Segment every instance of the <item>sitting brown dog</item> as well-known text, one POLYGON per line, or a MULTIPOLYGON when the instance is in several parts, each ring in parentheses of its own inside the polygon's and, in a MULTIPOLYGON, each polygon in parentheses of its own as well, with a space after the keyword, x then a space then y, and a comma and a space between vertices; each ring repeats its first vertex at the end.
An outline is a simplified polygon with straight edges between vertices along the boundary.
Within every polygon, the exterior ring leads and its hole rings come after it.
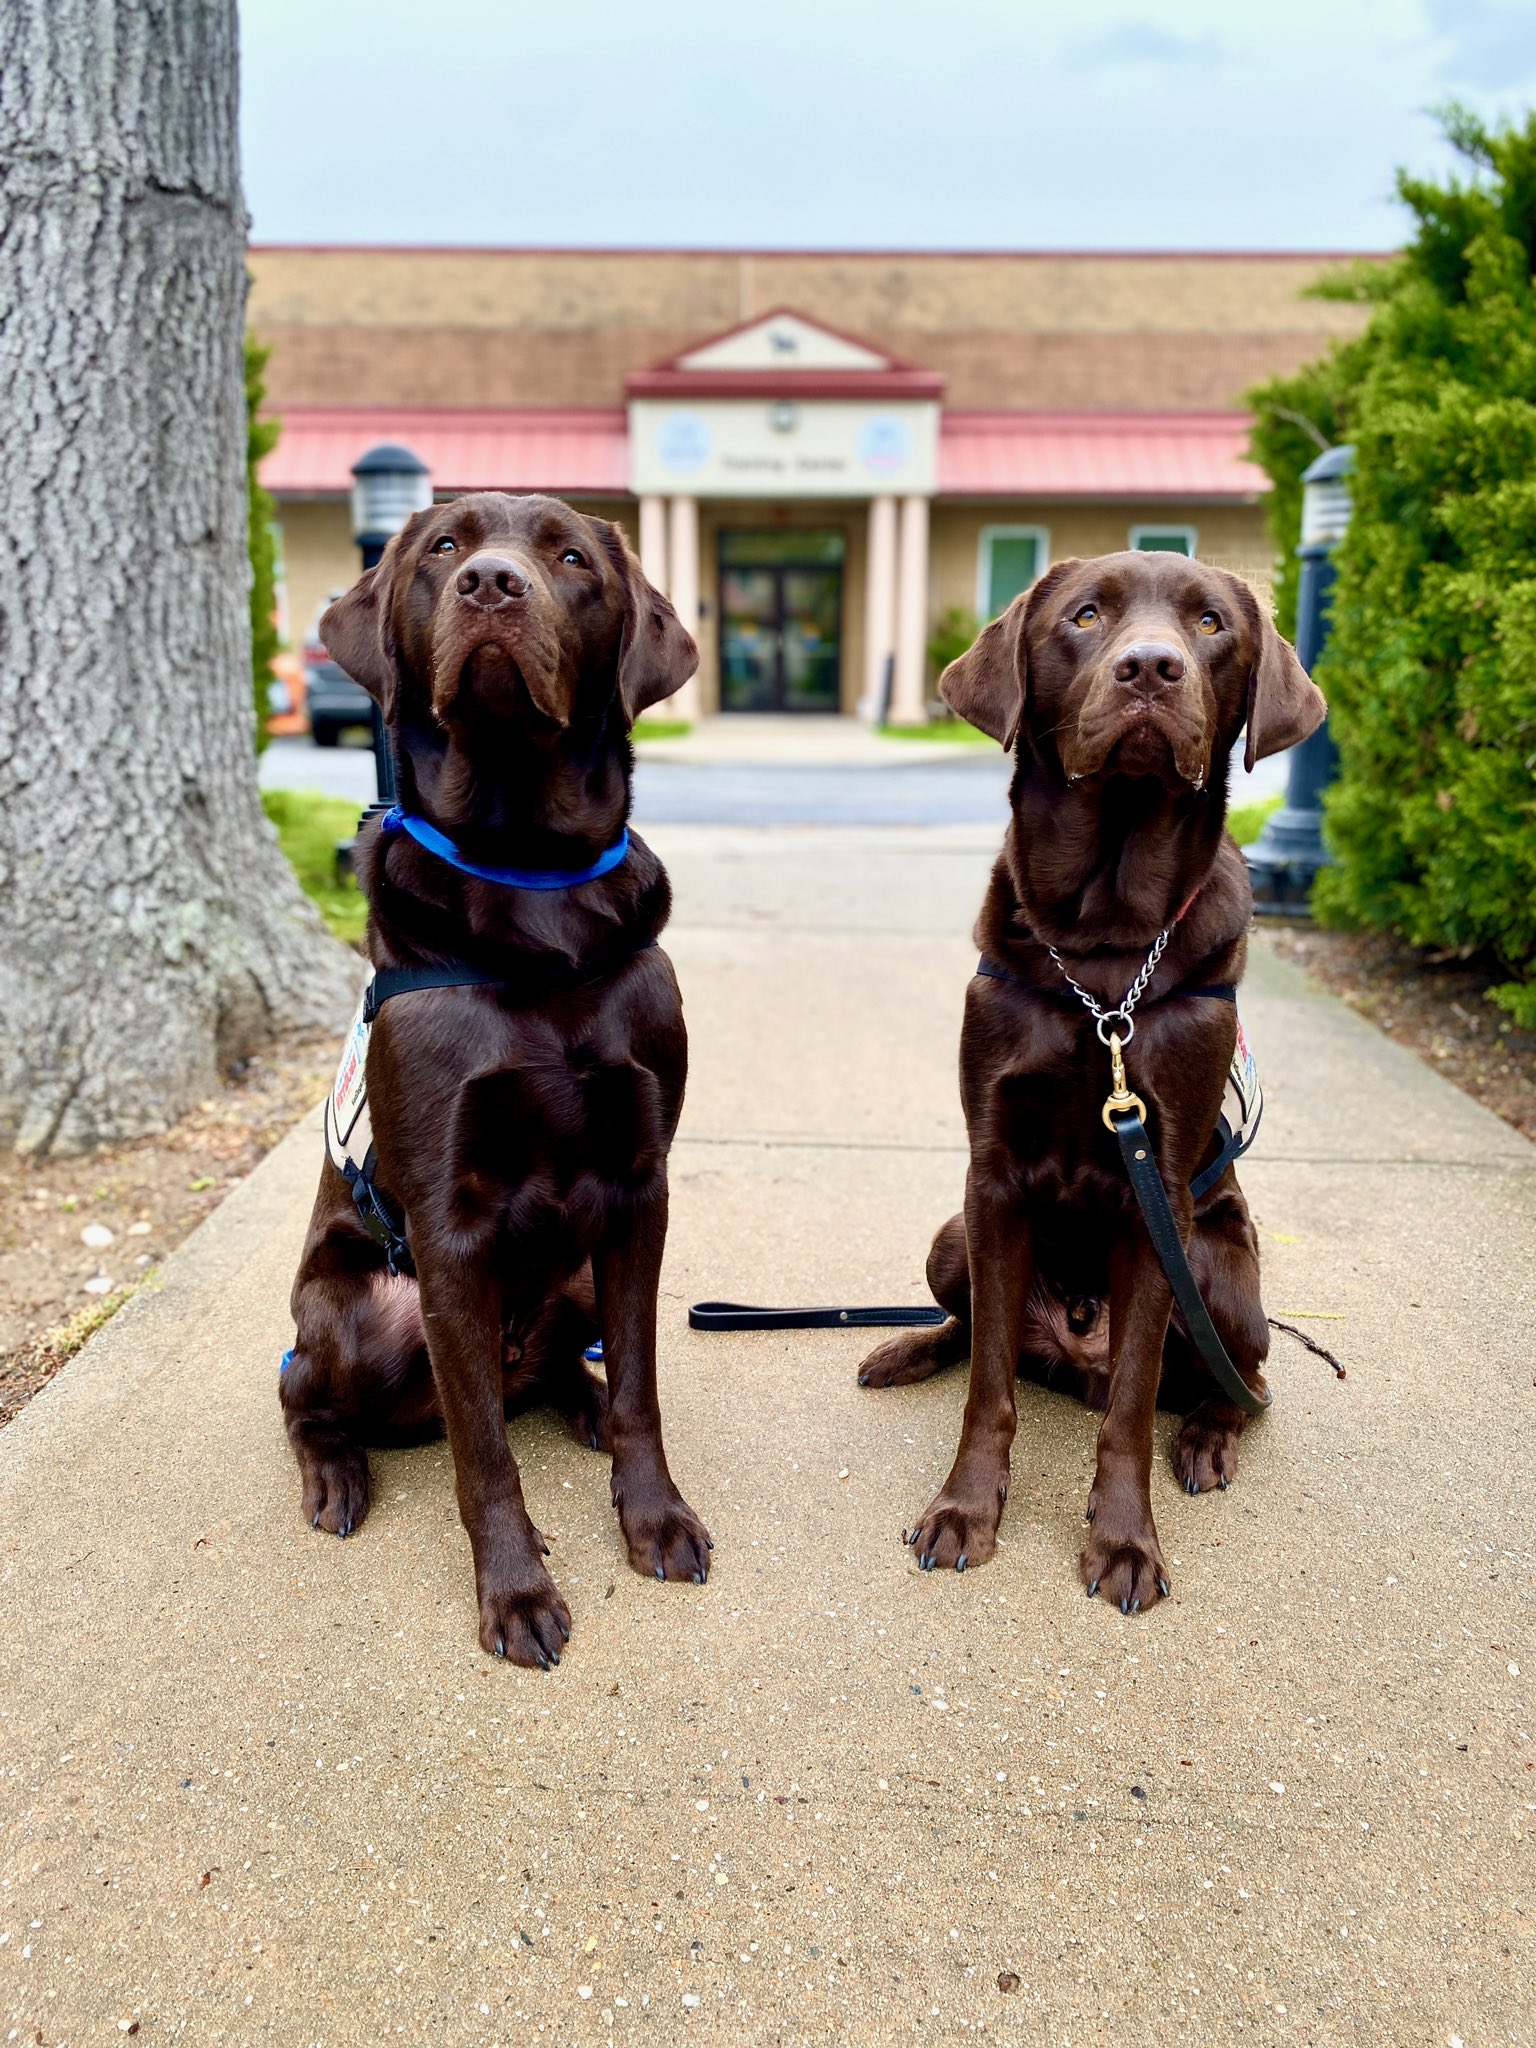
POLYGON ((965 719, 1017 752, 1011 822, 976 929, 985 965, 969 985, 959 1062, 971 1157, 963 1212, 940 1229, 929 1258, 928 1280, 949 1321, 884 1343, 859 1368, 863 1385, 915 1381, 970 1355, 971 1373, 959 1450, 946 1483, 908 1536, 924 1569, 982 1563, 992 1556, 1008 1483, 1017 1372, 1074 1368, 1080 1390, 1103 1411, 1081 1568, 1087 1590, 1134 1612, 1170 1590, 1149 1500, 1153 1423, 1166 1361, 1194 1385, 1174 1454, 1176 1472, 1191 1493, 1229 1482, 1245 1413, 1211 1384, 1172 1310, 1171 1291, 1103 1114, 1111 1076, 1106 1042, 1072 983, 1114 1012, 1151 958, 1155 963, 1124 1035, 1131 1090, 1139 1096, 1179 1233, 1217 1333, 1246 1385, 1260 1395, 1268 1344, 1255 1233, 1231 1166, 1195 1201, 1190 1182, 1217 1157, 1216 1126, 1238 1029, 1232 994, 1243 968, 1252 901, 1244 859, 1224 829, 1229 754, 1247 722, 1246 765, 1304 739, 1325 717, 1323 698, 1239 578, 1171 553, 1128 553, 1057 563, 942 675, 941 694, 965 719))
POLYGON ((344 1537, 360 1526, 370 1499, 365 1443, 410 1442, 445 1425, 475 1568, 482 1647, 524 1664, 558 1664, 570 1615, 542 1560, 548 1549, 527 1513, 504 1417, 540 1397, 563 1410, 579 1440, 612 1448, 612 1490, 631 1564, 644 1575, 704 1582, 711 1540, 672 1482, 663 1446, 656 1383, 657 1288, 668 1214, 667 1160, 685 1089, 686 1041, 678 984, 657 939, 671 908, 665 871, 640 839, 628 836, 634 717, 688 680, 698 652, 668 602, 646 580, 615 527, 548 498, 478 494, 420 512, 321 624, 327 650, 380 703, 399 763, 399 810, 364 824, 354 858, 370 908, 367 948, 375 970, 415 970, 416 984, 384 1001, 363 1051, 378 1213, 328 1156, 291 1300, 298 1336, 280 1379, 281 1402, 311 1522, 344 1537), (582 1351, 601 1335, 607 1388, 586 1371, 582 1351))

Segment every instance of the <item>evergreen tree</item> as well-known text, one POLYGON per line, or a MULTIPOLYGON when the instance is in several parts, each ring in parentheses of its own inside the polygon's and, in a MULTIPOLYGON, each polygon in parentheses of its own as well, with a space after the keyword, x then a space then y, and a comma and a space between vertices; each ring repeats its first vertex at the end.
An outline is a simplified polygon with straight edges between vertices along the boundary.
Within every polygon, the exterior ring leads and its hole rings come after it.
MULTIPOLYGON (((1416 943, 1492 954, 1511 978, 1494 992, 1522 1021, 1536 1025, 1536 288, 1536 119, 1495 129, 1454 107, 1444 121, 1469 173, 1442 186, 1400 175, 1397 190, 1416 222, 1412 240, 1392 266, 1359 265, 1324 284, 1325 293, 1371 304, 1366 330, 1308 369, 1255 391, 1255 452, 1276 482, 1271 523, 1289 569, 1299 524, 1299 476, 1322 440, 1355 442, 1354 515, 1339 552, 1332 635, 1319 671, 1340 753, 1339 777, 1326 802, 1327 836, 1339 863, 1318 878, 1317 909, 1328 918, 1398 931, 1416 943)), ((1294 583, 1282 593, 1294 618, 1294 583)))

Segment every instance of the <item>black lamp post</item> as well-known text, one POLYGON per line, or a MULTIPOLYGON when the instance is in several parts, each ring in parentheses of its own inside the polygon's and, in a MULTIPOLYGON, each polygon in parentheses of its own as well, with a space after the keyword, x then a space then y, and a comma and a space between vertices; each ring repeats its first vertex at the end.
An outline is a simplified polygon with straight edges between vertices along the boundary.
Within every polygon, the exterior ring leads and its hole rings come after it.
MULTIPOLYGON (((1310 918, 1310 894, 1315 875, 1329 860, 1322 838, 1322 794, 1334 778, 1338 755, 1326 722, 1291 752, 1285 804, 1267 819, 1258 842, 1246 851, 1256 910, 1261 915, 1303 919, 1310 918)), ((1335 580, 1334 549, 1348 526, 1352 505, 1348 476, 1354 465, 1354 447, 1345 445, 1327 450, 1304 471, 1296 650, 1303 667, 1311 674, 1328 638, 1332 589, 1335 580)))
MULTIPOLYGON (((354 466, 351 508, 354 539, 361 552, 364 573, 377 565, 390 539, 413 513, 433 503, 429 468, 409 450, 397 444, 379 444, 367 451, 354 466)), ((380 708, 376 702, 371 709, 378 801, 391 804, 397 794, 394 765, 380 708)))

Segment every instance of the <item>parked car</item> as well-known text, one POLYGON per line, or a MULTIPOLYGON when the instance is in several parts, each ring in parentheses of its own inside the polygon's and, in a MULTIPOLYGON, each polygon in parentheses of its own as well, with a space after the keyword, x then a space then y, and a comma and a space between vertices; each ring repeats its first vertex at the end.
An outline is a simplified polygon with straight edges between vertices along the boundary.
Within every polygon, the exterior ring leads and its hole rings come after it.
POLYGON ((331 592, 318 608, 303 647, 303 661, 309 723, 314 744, 331 748, 338 744, 342 731, 349 727, 372 728, 372 703, 366 692, 331 658, 317 637, 321 616, 344 592, 339 590, 331 592))

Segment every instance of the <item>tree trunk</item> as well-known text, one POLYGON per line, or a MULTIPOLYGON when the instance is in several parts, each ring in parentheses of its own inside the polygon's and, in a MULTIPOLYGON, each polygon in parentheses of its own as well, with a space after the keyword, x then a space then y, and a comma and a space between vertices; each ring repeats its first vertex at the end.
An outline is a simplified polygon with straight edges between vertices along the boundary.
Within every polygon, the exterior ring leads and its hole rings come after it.
POLYGON ((259 805, 251 702, 242 348, 245 221, 237 158, 238 48, 234 0, 2 0, 0 18, 0 386, 7 414, 0 471, 0 1142, 35 1152, 79 1148, 158 1130, 215 1086, 221 1070, 284 1025, 342 1026, 357 978, 356 961, 331 939, 302 895, 259 805))

